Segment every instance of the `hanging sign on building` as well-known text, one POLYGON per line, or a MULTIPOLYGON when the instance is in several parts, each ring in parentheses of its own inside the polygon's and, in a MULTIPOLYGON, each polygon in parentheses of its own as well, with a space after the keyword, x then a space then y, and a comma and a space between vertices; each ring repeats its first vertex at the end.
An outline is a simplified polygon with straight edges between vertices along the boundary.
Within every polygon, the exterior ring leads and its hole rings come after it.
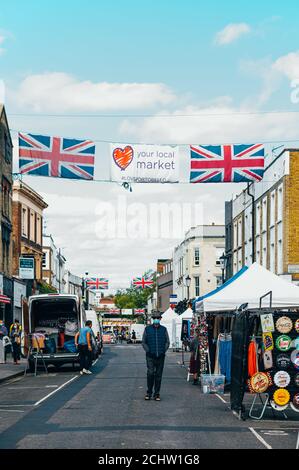
POLYGON ((26 297, 26 285, 15 280, 14 281, 14 306, 17 307, 21 308, 22 306, 22 299, 26 297))
POLYGON ((20 257, 19 260, 19 275, 21 279, 34 279, 34 273, 35 269, 34 262, 34 258, 20 257))
POLYGON ((163 145, 129 144, 110 144, 111 178, 112 181, 139 183, 155 183, 178 182, 179 176, 179 146, 163 145))

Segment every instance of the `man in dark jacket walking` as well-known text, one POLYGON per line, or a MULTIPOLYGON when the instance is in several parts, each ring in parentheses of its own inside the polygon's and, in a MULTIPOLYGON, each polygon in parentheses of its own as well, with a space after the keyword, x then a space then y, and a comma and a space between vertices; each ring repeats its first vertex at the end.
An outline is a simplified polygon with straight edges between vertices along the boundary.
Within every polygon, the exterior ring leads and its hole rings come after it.
POLYGON ((142 340, 142 345, 146 353, 147 371, 147 393, 145 396, 145 400, 151 400, 153 389, 154 387, 154 398, 156 401, 160 401, 160 390, 165 358, 165 354, 169 347, 169 338, 167 330, 164 326, 160 325, 161 317, 161 313, 156 313, 152 315, 153 323, 145 328, 142 340))

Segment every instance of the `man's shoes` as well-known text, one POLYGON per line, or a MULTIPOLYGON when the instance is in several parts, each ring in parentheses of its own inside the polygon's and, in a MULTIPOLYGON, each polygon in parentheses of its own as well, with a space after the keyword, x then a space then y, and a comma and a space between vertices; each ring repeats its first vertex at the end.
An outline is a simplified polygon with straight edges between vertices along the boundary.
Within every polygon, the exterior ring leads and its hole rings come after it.
POLYGON ((193 385, 198 385, 199 384, 199 380, 198 379, 194 379, 193 381, 193 385))
POLYGON ((83 373, 88 374, 86 375, 90 375, 93 373, 89 370, 85 369, 83 369, 83 373))
POLYGON ((149 399, 150 401, 151 397, 149 394, 146 394, 144 398, 144 399, 148 401, 149 399))
POLYGON ((157 393, 154 397, 155 401, 161 401, 160 395, 158 394, 157 393))
POLYGON ((80 375, 83 375, 84 374, 83 370, 80 370, 80 375))

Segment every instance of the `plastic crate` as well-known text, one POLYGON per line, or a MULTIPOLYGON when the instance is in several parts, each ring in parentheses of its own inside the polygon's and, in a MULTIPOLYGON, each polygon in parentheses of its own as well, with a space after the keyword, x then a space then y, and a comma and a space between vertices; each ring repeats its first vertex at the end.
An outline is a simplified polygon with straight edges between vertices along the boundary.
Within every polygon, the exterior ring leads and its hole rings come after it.
POLYGON ((224 392, 225 376, 220 374, 202 374, 201 377, 201 389, 203 393, 213 393, 224 394, 224 392))

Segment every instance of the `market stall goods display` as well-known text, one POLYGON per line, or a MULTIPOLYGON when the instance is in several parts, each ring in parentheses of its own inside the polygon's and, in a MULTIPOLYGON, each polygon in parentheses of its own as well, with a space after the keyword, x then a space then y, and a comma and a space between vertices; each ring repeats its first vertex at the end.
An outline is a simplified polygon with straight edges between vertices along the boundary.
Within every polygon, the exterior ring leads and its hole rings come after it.
POLYGON ((294 348, 299 350, 299 338, 298 336, 295 340, 294 338, 293 345, 294 348))
POLYGON ((284 388, 280 388, 276 390, 273 395, 273 399, 276 404, 280 406, 283 406, 288 404, 290 400, 290 394, 288 390, 284 388))
POLYGON ((274 376, 274 382, 276 386, 280 388, 284 388, 288 386, 289 384, 291 379, 289 374, 285 371, 281 370, 281 371, 276 372, 274 376))
POLYGON ((293 365, 296 369, 299 369, 299 350, 294 350, 291 354, 291 361, 293 365))
POLYGON ((265 370, 270 369, 272 369, 273 365, 273 362, 272 351, 265 351, 263 354, 263 361, 265 370))
POLYGON ((264 350, 266 351, 270 351, 274 349, 274 344, 273 337, 271 332, 265 332, 267 333, 263 333, 263 340, 264 350))
POLYGON ((290 337, 284 334, 277 337, 276 342, 276 348, 279 350, 284 352, 289 350, 291 348, 292 340, 290 337))
POLYGON ((269 387, 269 386, 273 384, 272 381, 271 375, 269 373, 261 372, 257 372, 248 380, 248 384, 250 392, 253 393, 264 393, 269 387))
POLYGON ((287 316, 283 316, 279 318, 278 319, 276 322, 276 328, 278 332, 283 333, 288 333, 292 330, 293 326, 292 320, 288 317, 287 316))
POLYGON ((288 402, 286 405, 282 406, 277 405, 274 400, 270 400, 270 404, 272 408, 276 411, 284 411, 288 406, 288 402))
POLYGON ((295 322, 295 326, 294 326, 297 333, 299 333, 299 317, 295 322))
POLYGON ((296 387, 299 387, 299 373, 295 375, 294 379, 294 383, 296 387))
POLYGON ((290 356, 284 353, 280 353, 282 354, 278 354, 276 358, 276 365, 278 369, 287 369, 290 367, 291 363, 291 361, 290 356))
POLYGON ((290 404, 291 407, 294 411, 299 412, 299 393, 297 393, 293 398, 293 399, 290 404))

